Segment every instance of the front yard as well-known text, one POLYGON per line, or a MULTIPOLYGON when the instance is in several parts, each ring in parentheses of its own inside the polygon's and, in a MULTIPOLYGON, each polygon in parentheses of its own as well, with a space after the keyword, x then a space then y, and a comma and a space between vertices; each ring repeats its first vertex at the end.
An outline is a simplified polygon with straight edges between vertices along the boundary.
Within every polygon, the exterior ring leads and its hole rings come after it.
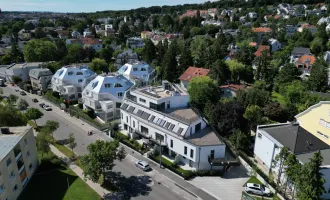
MULTIPOLYGON (((273 200, 280 200, 280 198, 276 196, 270 197, 263 197, 263 198, 259 196, 255 195, 251 195, 246 193, 247 192, 243 192, 245 196, 246 195, 247 195, 255 199, 256 200, 268 199, 273 200)), ((258 179, 254 176, 251 176, 249 180, 242 186, 245 186, 247 182, 248 183, 254 183, 262 185, 264 184, 258 179)))
POLYGON ((20 196, 19 200, 45 200, 43 199, 52 200, 98 200, 103 199, 91 188, 70 169, 58 158, 54 154, 50 152, 40 161, 40 165, 32 178, 20 196), (68 187, 68 181, 70 186, 68 187))

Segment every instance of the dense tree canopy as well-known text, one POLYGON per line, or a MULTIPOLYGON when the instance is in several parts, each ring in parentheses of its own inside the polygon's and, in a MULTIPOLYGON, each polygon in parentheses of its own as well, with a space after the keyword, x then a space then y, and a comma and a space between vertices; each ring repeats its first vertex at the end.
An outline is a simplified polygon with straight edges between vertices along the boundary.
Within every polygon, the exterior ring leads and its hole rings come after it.
POLYGON ((26 61, 31 62, 38 62, 53 61, 56 59, 57 55, 57 48, 55 44, 49 41, 45 40, 32 40, 28 42, 27 43, 24 48, 24 57, 26 61))

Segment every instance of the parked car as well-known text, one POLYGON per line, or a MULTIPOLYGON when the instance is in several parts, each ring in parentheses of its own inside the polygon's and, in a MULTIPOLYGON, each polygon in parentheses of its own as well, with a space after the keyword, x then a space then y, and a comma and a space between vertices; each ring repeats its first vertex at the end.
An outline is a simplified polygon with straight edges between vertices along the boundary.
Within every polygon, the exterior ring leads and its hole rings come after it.
POLYGON ((271 195, 271 191, 266 187, 263 186, 259 184, 253 183, 247 183, 245 187, 245 192, 259 195, 264 196, 269 196, 271 195))
POLYGON ((45 109, 47 111, 51 111, 52 109, 53 108, 49 105, 45 104, 43 107, 43 109, 45 109))
POLYGON ((39 101, 35 98, 31 100, 33 101, 31 102, 37 103, 39 101))
POLYGON ((19 89, 15 89, 16 92, 19 92, 19 89))
POLYGON ((143 171, 147 171, 147 170, 151 169, 148 163, 145 161, 143 161, 139 160, 135 162, 135 166, 143 170, 143 171))
POLYGON ((44 107, 45 103, 40 103, 39 105, 42 109, 44 107))
POLYGON ((25 96, 27 94, 23 91, 22 91, 19 93, 23 96, 25 96))

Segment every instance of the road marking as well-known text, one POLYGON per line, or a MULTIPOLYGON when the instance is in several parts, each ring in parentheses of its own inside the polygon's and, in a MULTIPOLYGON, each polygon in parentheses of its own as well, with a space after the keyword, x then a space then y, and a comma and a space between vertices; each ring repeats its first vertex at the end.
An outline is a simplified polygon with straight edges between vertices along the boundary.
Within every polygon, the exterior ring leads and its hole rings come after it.
POLYGON ((161 184, 163 185, 168 188, 170 187, 165 184, 161 184))
POLYGON ((190 199, 184 196, 183 197, 188 200, 190 199))
POLYGON ((179 195, 179 191, 178 193, 177 191, 173 189, 171 190, 179 195))

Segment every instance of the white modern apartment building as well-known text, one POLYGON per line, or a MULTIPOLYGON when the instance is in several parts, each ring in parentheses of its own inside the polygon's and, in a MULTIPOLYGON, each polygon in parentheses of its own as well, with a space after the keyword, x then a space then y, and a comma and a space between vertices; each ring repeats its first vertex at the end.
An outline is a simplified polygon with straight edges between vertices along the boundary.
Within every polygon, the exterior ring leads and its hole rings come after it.
POLYGON ((38 154, 36 145, 36 141, 34 136, 32 127, 28 126, 21 127, 12 127, 0 128, 0 200, 16 200, 21 193, 24 189, 34 173, 38 166, 38 154))
POLYGON ((137 61, 139 62, 129 63, 128 63, 122 66, 117 72, 117 74, 125 76, 125 77, 133 82, 134 82, 139 86, 145 86, 147 85, 154 80, 156 76, 156 72, 151 66, 146 63, 142 61, 137 61))
POLYGON ((166 81, 162 81, 162 86, 156 87, 149 87, 132 89, 127 92, 121 108, 121 126, 131 137, 135 138, 140 137, 145 139, 145 141, 151 145, 161 146, 163 155, 168 157, 179 165, 185 165, 196 170, 202 170, 219 169, 217 162, 225 157, 226 146, 219 138, 217 134, 195 110, 188 105, 189 99, 189 94, 178 85, 172 84, 166 81))
POLYGON ((65 100, 77 100, 82 97, 82 91, 97 75, 89 68, 85 66, 72 65, 70 66, 65 66, 58 70, 54 75, 51 82, 52 84, 52 89, 54 92, 58 92, 65 100))
POLYGON ((121 75, 116 76, 114 75, 109 75, 103 74, 105 75, 99 75, 87 85, 83 91, 82 97, 84 109, 92 109, 99 118, 105 122, 112 119, 116 118, 120 118, 120 111, 121 103, 124 97, 126 91, 133 86, 133 83, 123 76, 121 75))
POLYGON ((132 38, 128 38, 126 42, 126 45, 130 47, 130 48, 134 50, 134 49, 138 48, 142 48, 144 47, 144 43, 142 39, 138 37, 130 37, 132 38))

